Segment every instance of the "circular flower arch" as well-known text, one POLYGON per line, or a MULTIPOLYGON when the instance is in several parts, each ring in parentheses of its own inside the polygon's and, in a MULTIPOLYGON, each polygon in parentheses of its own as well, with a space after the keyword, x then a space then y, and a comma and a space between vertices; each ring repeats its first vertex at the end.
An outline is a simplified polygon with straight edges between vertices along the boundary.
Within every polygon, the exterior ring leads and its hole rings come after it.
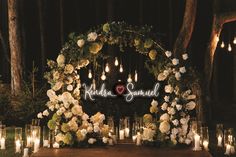
POLYGON ((50 70, 44 74, 52 88, 47 91, 49 99, 46 105, 48 107, 45 111, 38 113, 38 118, 49 117, 48 126, 50 129, 55 131, 55 135, 56 141, 63 145, 72 145, 86 143, 92 144, 97 143, 106 143, 109 137, 109 126, 103 123, 106 116, 99 112, 90 117, 82 109, 80 98, 80 91, 81 85, 79 73, 80 69, 87 66, 87 65, 103 55, 102 49, 105 44, 110 45, 115 45, 119 46, 120 50, 124 52, 124 48, 129 47, 133 48, 139 53, 147 56, 146 65, 148 69, 162 85, 164 87, 163 96, 151 102, 150 113, 145 114, 143 118, 145 125, 142 137, 144 141, 169 141, 174 144, 181 143, 189 144, 191 141, 189 126, 190 115, 194 112, 196 105, 195 101, 196 97, 191 90, 191 77, 193 72, 190 67, 186 66, 188 57, 186 53, 179 59, 174 57, 170 51, 166 51, 153 37, 151 31, 151 27, 146 26, 142 27, 134 27, 122 22, 113 22, 102 25, 90 30, 86 33, 81 35, 69 34, 70 40, 65 44, 57 58, 56 61, 50 60, 47 63, 50 70))

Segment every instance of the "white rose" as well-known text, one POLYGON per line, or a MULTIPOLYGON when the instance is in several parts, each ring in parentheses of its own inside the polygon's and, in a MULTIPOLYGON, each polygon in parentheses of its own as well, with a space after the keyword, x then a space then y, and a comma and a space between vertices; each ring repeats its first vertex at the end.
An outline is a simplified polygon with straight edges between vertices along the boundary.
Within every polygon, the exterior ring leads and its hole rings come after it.
POLYGON ((179 141, 178 139, 179 143, 184 143, 184 138, 183 137, 179 137, 179 141))
POLYGON ((64 137, 65 136, 61 133, 57 134, 55 138, 56 139, 56 143, 57 142, 63 141, 64 137))
POLYGON ((102 139, 103 143, 107 144, 106 143, 108 142, 108 138, 107 137, 103 137, 102 139))
POLYGON ((174 135, 178 134, 179 130, 177 128, 173 128, 171 131, 172 134, 174 135))
POLYGON ((173 59, 172 60, 172 64, 174 65, 178 65, 179 64, 179 60, 175 58, 173 59))
POLYGON ((53 106, 49 106, 49 110, 54 111, 55 107, 52 105, 53 106))
POLYGON ((85 41, 83 39, 79 39, 77 42, 77 44, 80 48, 84 45, 85 41))
POLYGON ((78 123, 77 125, 76 121, 72 120, 68 122, 68 124, 70 128, 70 130, 75 131, 79 130, 78 129, 78 123))
POLYGON ((55 91, 56 91, 60 90, 63 84, 63 82, 59 81, 60 82, 56 82, 56 84, 51 88, 55 91))
POLYGON ((181 73, 180 72, 176 72, 175 75, 176 80, 180 80, 181 76, 181 73))
POLYGON ((56 101, 58 97, 56 95, 55 91, 54 91, 51 89, 47 91, 47 96, 49 97, 50 101, 56 101))
POLYGON ((168 110, 168 114, 173 115, 176 113, 175 109, 171 107, 170 107, 166 110, 168 110))
POLYGON ((191 101, 187 103, 186 106, 187 111, 188 110, 192 110, 196 107, 196 103, 193 101, 191 101))
POLYGON ((89 117, 88 115, 84 113, 82 116, 82 120, 86 121, 90 118, 89 117))
POLYGON ((44 116, 48 116, 49 114, 48 110, 44 110, 43 113, 44 116))
POLYGON ((63 113, 59 110, 57 110, 56 114, 59 116, 63 115, 61 114, 63 113))
POLYGON ((72 85, 68 85, 67 88, 68 91, 72 91, 73 90, 73 86, 72 85))
POLYGON ((166 102, 162 104, 161 109, 164 111, 167 109, 168 105, 166 102))
POLYGON ((171 122, 176 126, 179 124, 179 121, 176 119, 171 122))
POLYGON ((97 38, 97 33, 96 32, 92 32, 88 34, 87 39, 89 41, 95 41, 97 38))
POLYGON ((180 121, 181 124, 183 125, 187 124, 187 122, 186 118, 181 118, 180 121))
POLYGON ((85 137, 87 133, 87 130, 86 129, 82 129, 81 132, 85 137))
POLYGON ((53 80, 58 80, 60 77, 60 73, 57 71, 56 70, 53 74, 53 80))
POLYGON ((63 113, 67 110, 63 107, 62 107, 59 109, 61 113, 63 113))
POLYGON ((82 107, 79 105, 74 105, 71 110, 74 115, 80 115, 84 112, 82 112, 82 107))
POLYGON ((191 139, 187 138, 186 140, 185 138, 185 144, 189 145, 191 143, 191 139))
POLYGON ((165 96, 164 98, 165 102, 169 102, 170 97, 169 96, 165 96))
POLYGON ((43 114, 41 112, 37 114, 37 117, 41 119, 43 118, 43 114))
POLYGON ((183 60, 187 60, 188 58, 188 54, 186 53, 182 55, 183 60))
POLYGON ((96 141, 96 139, 94 138, 89 138, 88 141, 89 144, 94 144, 96 141))
POLYGON ((72 117, 74 115, 70 112, 65 112, 64 114, 66 119, 67 118, 68 119, 72 117))
POLYGON ((175 90, 174 89, 171 85, 166 85, 165 88, 165 92, 167 93, 171 93, 175 90))
POLYGON ((68 64, 65 66, 64 73, 67 74, 71 74, 74 70, 74 68, 72 64, 68 64))
POLYGON ((87 132, 89 133, 93 132, 93 128, 94 127, 90 126, 88 127, 87 128, 87 132))
POLYGON ((196 99, 196 95, 189 95, 187 98, 187 100, 191 100, 196 99))
POLYGON ((176 108, 179 112, 182 108, 182 105, 178 104, 177 103, 176 108))
POLYGON ((171 57, 172 53, 170 51, 166 51, 165 54, 168 58, 171 57))
POLYGON ((186 72, 186 68, 184 67, 180 67, 179 69, 180 73, 185 73, 186 72))
POLYGON ((170 118, 168 114, 166 113, 165 113, 161 115, 160 118, 161 121, 169 121, 170 118))
POLYGON ((157 76, 158 81, 164 81, 167 77, 168 76, 163 73, 158 74, 158 78, 157 76))
POLYGON ((58 54, 57 61, 59 67, 63 67, 65 62, 65 56, 62 54, 60 54, 59 56, 58 54))
POLYGON ((158 102, 157 101, 153 99, 151 103, 152 106, 157 106, 158 104, 158 102))
POLYGON ((94 128, 94 132, 100 132, 100 129, 98 125, 95 125, 94 128))
POLYGON ((166 121, 164 121, 160 123, 159 130, 162 132, 160 133, 165 133, 169 132, 170 128, 170 124, 166 121))
POLYGON ((176 100, 175 102, 174 100, 171 104, 172 107, 175 107, 177 104, 176 100))

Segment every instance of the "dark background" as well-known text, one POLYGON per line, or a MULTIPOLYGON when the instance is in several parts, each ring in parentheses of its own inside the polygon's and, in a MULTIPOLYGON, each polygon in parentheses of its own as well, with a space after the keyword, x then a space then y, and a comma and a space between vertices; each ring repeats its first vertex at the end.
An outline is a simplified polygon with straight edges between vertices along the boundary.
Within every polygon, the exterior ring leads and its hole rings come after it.
MULTIPOLYGON (((161 41, 166 49, 172 50, 174 42, 181 27, 185 4, 185 0, 85 0, 63 0, 62 3, 63 12, 61 17, 60 6, 59 0, 42 0, 43 6, 43 20, 45 32, 46 43, 46 51, 45 58, 51 59, 55 59, 61 48, 63 42, 67 40, 68 34, 72 32, 83 33, 92 27, 110 21, 124 21, 133 25, 143 25, 145 24, 153 26, 153 32, 158 34, 158 37, 161 41), (63 35, 64 41, 61 40, 61 18, 63 18, 63 35)), ((36 0, 20 0, 20 24, 23 31, 22 38, 24 48, 23 53, 24 75, 26 79, 34 61, 39 70, 37 79, 42 84, 46 82, 43 78, 42 66, 41 64, 42 60, 40 46, 40 38, 39 17, 38 4, 36 0)), ((204 62, 204 56, 211 29, 212 19, 212 0, 199 0, 197 10, 196 23, 190 44, 188 50, 192 64, 202 77, 203 74, 204 62)), ((217 48, 216 56, 215 60, 217 73, 214 78, 216 86, 213 90, 217 92, 214 98, 217 104, 226 105, 233 104, 234 102, 234 70, 236 59, 235 58, 236 48, 234 44, 231 54, 225 49, 217 48)), ((131 57, 126 54, 122 54, 126 64, 125 70, 131 69, 133 70, 137 68, 140 73, 140 87, 151 86, 153 78, 145 69, 143 63, 145 57, 133 53, 131 57)), ((8 61, 10 53, 4 54, 1 44, 0 46, 0 70, 1 80, 6 83, 10 83, 10 66, 8 61)), ((7 0, 0 0, 0 28, 4 36, 6 42, 8 38, 7 0)), ((224 26, 221 38, 227 42, 232 39, 236 34, 236 22, 224 26)), ((222 0, 220 6, 220 12, 224 12, 236 9, 236 0, 222 0)), ((114 56, 121 55, 114 51, 114 56)), ((122 103, 117 101, 117 104, 122 103)))

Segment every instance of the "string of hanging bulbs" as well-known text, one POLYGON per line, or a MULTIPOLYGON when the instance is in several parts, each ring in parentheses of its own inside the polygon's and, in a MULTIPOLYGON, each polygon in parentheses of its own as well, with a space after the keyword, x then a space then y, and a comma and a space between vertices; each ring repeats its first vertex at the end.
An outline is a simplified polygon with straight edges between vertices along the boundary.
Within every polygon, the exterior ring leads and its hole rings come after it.
MULTIPOLYGON (((227 49, 230 53, 232 50, 232 45, 236 45, 236 35, 231 43, 230 41, 227 45, 226 42, 222 40, 220 44, 220 48, 221 48, 224 49, 222 48, 227 48, 227 49)), ((217 39, 218 42, 220 40, 218 36, 217 39)))
MULTIPOLYGON (((105 69, 103 66, 103 70, 100 78, 101 78, 102 81, 105 81, 107 77, 106 78, 106 73, 109 73, 110 72, 110 68, 109 63, 106 63, 105 65, 105 69)), ((115 57, 114 64, 117 68, 118 67, 120 68, 118 69, 120 73, 123 73, 124 71, 122 61, 120 58, 120 62, 118 58, 119 57, 115 57)), ((88 77, 89 79, 93 79, 92 82, 92 83, 94 87, 95 88, 96 88, 95 85, 96 87, 95 82, 95 78, 92 78, 96 75, 94 74, 93 76, 92 71, 91 67, 88 71, 88 77)), ((127 82, 131 83, 133 81, 131 73, 128 74, 127 82)), ((135 70, 134 75, 134 81, 137 82, 138 80, 138 74, 137 70, 135 70)))

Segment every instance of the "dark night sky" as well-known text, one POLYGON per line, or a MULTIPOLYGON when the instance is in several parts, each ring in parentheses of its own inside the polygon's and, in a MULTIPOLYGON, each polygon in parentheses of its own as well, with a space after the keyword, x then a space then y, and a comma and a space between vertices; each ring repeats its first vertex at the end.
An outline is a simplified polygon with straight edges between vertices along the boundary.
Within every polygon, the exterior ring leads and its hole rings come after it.
MULTIPOLYGON (((155 33, 160 33, 159 38, 165 46, 165 48, 171 50, 181 25, 182 21, 185 0, 99 0, 88 0, 84 1, 80 0, 63 0, 64 18, 64 35, 65 39, 70 32, 82 33, 86 31, 90 28, 98 24, 104 23, 109 20, 116 21, 125 21, 130 24, 135 25, 139 25, 143 24, 152 25, 155 33), (108 12, 110 12, 111 16, 108 16, 108 12), (108 2, 111 3, 109 8, 108 2)), ((25 74, 31 70, 33 60, 40 69, 39 76, 41 78, 41 69, 40 38, 38 9, 36 1, 28 0, 21 0, 22 11, 21 12, 21 26, 25 31, 24 46, 25 44, 24 57, 25 74)), ((196 23, 189 49, 191 59, 194 67, 196 67, 200 74, 203 74, 204 53, 206 48, 210 33, 212 16, 212 0, 199 0, 198 5, 196 23)), ((61 47, 60 34, 60 23, 59 0, 42 0, 45 8, 44 17, 44 22, 46 34, 46 58, 55 59, 61 47)), ((219 74, 218 79, 220 95, 222 99, 232 99, 233 87, 233 55, 223 50, 217 50, 216 61, 218 65, 219 74)), ((5 39, 7 39, 7 9, 6 0, 0 0, 0 28, 4 35, 5 39)), ((0 75, 2 75, 1 79, 5 82, 9 82, 10 80, 9 66, 1 46, 0 53, 0 75)), ((222 0, 222 7, 221 11, 228 11, 236 8, 235 1, 229 0, 226 2, 222 0)), ((235 23, 231 23, 226 26, 223 31, 224 38, 228 38, 229 34, 235 33, 235 23)), ((139 67, 142 67, 142 63, 140 63, 139 67)), ((140 58, 137 54, 136 58, 140 58)))

